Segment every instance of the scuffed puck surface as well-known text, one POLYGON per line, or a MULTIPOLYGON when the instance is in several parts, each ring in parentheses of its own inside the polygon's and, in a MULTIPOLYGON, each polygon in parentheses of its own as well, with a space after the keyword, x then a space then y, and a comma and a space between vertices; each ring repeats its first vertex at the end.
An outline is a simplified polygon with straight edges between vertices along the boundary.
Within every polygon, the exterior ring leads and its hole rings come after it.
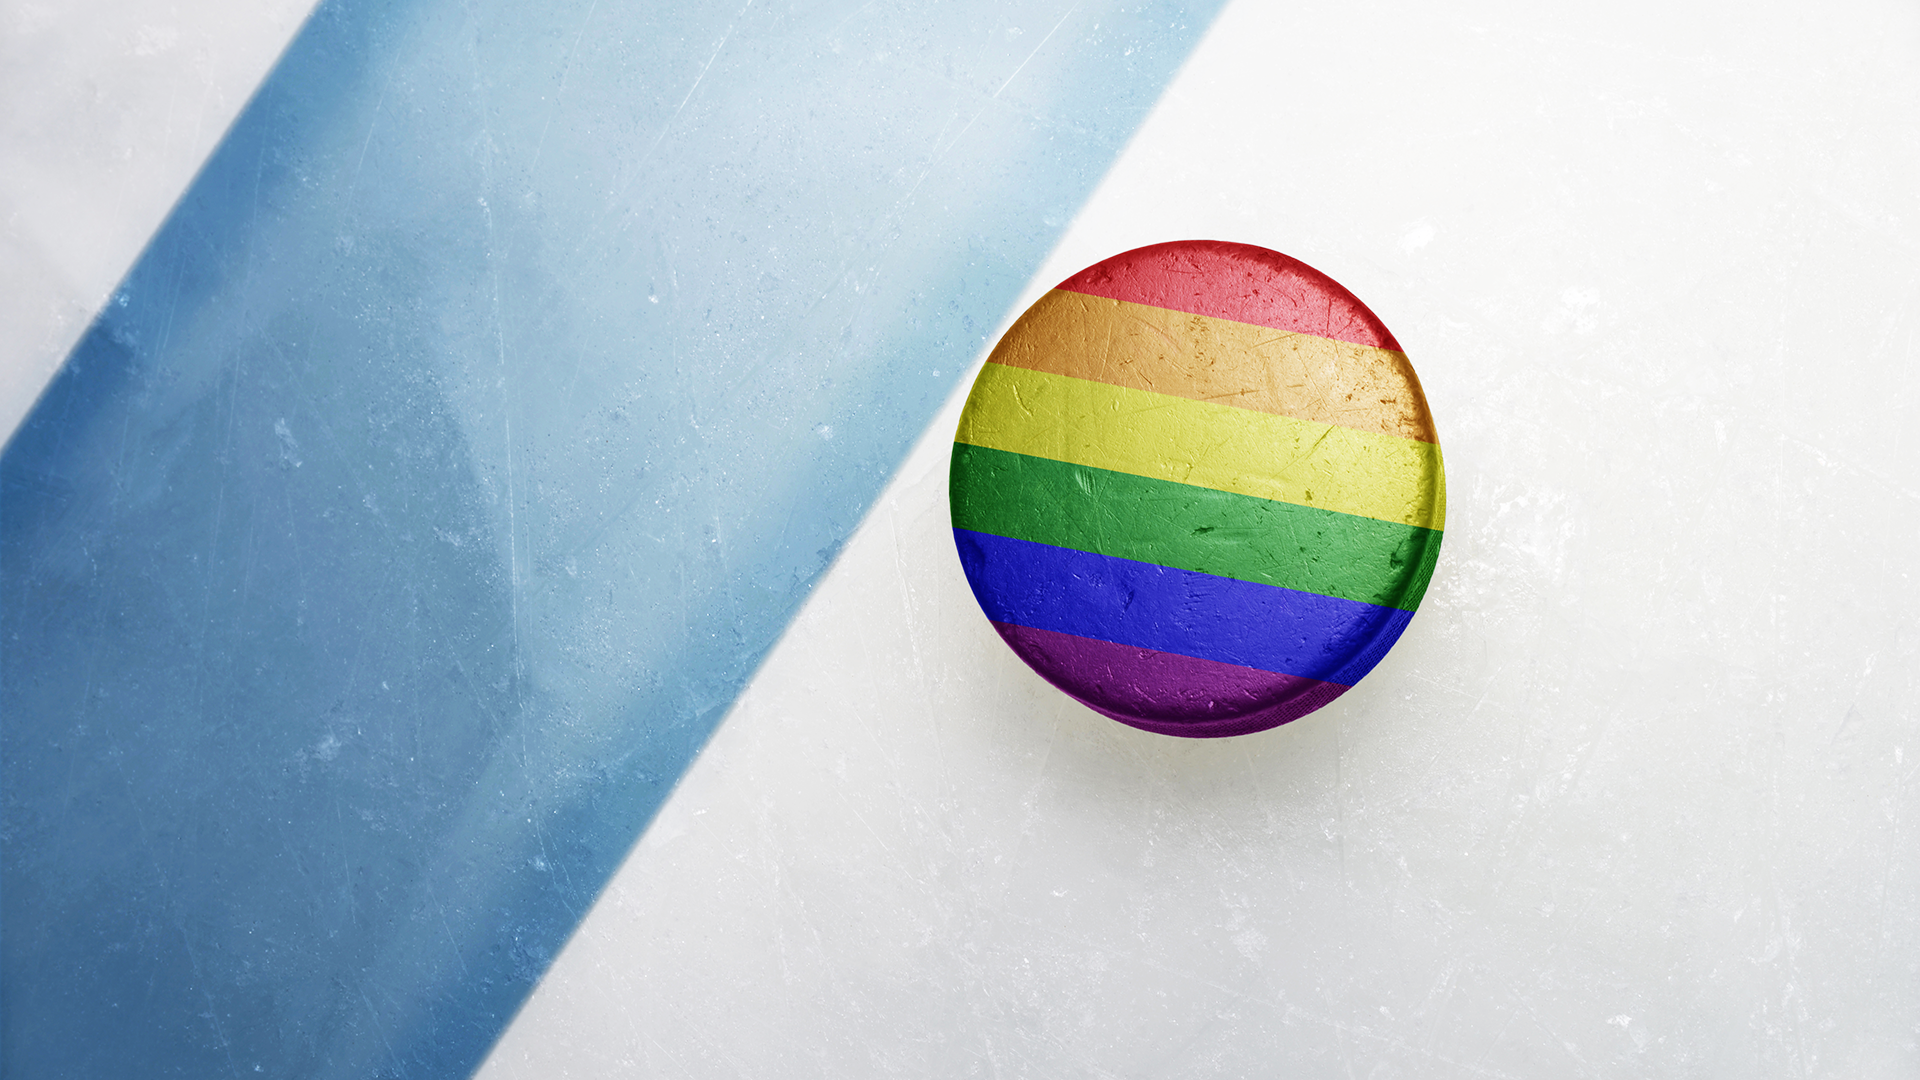
POLYGON ((1326 705, 1363 677, 1398 639, 1426 591, 1440 546, 1445 511, 1442 455, 1419 381, 1397 341, 1357 297, 1304 263, 1268 249, 1218 241, 1182 241, 1134 249, 1087 268, 1044 295, 1007 331, 974 384, 957 432, 951 467, 951 507, 956 545, 974 594, 1003 639, 1047 681, 1105 716, 1146 730, 1189 737, 1229 736, 1272 728, 1326 705))

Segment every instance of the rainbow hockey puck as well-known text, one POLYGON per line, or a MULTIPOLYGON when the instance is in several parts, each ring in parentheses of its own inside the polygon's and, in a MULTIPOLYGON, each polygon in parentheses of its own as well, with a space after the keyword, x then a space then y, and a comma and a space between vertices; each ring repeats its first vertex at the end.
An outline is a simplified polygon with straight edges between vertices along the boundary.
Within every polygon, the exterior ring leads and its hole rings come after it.
POLYGON ((1328 704, 1372 669, 1401 635, 1428 586, 1440 546, 1445 511, 1441 451, 1418 379, 1395 339, 1375 315, 1338 283, 1297 260, 1264 248, 1217 241, 1183 241, 1140 248, 1112 257, 1064 281, 1025 312, 997 345, 971 391, 960 422, 951 464, 951 514, 960 561, 985 615, 1017 654, 1053 685, 1107 717, 1150 731, 1190 737, 1228 736, 1272 728, 1328 704))

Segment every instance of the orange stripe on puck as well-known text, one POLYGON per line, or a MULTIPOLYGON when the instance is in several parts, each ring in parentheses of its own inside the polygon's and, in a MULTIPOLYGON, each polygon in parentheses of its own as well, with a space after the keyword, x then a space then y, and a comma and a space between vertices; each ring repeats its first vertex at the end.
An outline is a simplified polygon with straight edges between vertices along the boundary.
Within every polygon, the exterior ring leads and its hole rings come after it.
POLYGON ((1033 305, 1001 341, 989 358, 995 363, 1430 443, 1438 440, 1411 364, 1399 351, 1056 288, 1033 305))

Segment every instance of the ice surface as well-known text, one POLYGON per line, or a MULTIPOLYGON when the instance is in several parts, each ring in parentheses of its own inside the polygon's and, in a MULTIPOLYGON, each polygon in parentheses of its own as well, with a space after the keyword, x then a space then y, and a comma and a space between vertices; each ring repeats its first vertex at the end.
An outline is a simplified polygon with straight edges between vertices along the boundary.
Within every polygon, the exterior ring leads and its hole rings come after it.
POLYGON ((1313 717, 1257 736, 1194 744, 1103 721, 1040 683, 980 620, 946 536, 944 473, 957 397, 909 460, 488 1062, 483 1076, 1616 1077, 1910 1077, 1920 1074, 1920 598, 1910 541, 1920 523, 1911 416, 1920 404, 1920 26, 1911 7, 1869 3, 1816 13, 1741 5, 1605 7, 1578 14, 1496 2, 1441 9, 1330 4, 1299 12, 1243 2, 1229 7, 1022 299, 1113 251, 1175 236, 1221 236, 1285 250, 1334 275, 1380 314, 1415 358, 1448 456, 1449 526, 1435 585, 1400 646, 1355 690, 1313 717))
POLYGON ((0 240, 0 405, 0 441, 12 432, 312 6, 312 0, 203 0, 186 8, 154 0, 17 0, 0 7, 0 240))
POLYGON ((0 786, 5 793, 0 919, 0 1051, 8 1075, 462 1075, 478 1061, 1199 35, 1211 4, 614 4, 340 0, 320 7, 10 444, 0 468, 0 786))

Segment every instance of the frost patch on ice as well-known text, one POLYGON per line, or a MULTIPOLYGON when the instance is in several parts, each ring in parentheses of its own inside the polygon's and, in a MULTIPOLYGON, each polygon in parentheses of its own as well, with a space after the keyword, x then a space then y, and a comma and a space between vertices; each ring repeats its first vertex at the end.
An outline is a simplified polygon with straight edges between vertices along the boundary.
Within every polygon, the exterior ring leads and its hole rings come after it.
POLYGON ((277 418, 273 429, 280 446, 280 463, 283 468, 299 468, 302 464, 298 443, 293 435, 285 418, 277 418))

